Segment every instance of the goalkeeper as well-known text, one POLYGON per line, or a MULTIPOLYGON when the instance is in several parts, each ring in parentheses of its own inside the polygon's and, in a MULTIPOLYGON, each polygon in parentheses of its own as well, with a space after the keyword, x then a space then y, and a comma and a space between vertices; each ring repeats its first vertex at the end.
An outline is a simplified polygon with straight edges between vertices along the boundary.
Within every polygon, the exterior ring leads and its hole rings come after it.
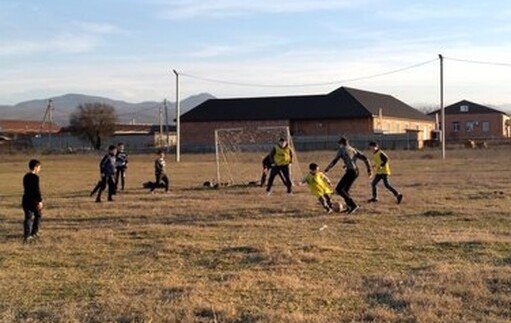
MULTIPOLYGON (((262 172, 260 184, 261 187, 264 187, 268 174, 271 170, 272 166, 272 162, 271 157, 272 156, 268 155, 262 160, 262 172)), ((282 181, 284 182, 285 180, 281 172, 278 173, 278 174, 282 181)))
POLYGON ((280 138, 278 144, 272 150, 270 154, 271 164, 272 165, 269 177, 266 191, 268 195, 271 195, 271 191, 273 184, 273 182, 277 174, 281 173, 282 177, 281 177, 284 184, 287 188, 287 193, 292 195, 292 183, 290 177, 290 171, 289 167, 292 163, 293 159, 293 154, 291 149, 286 139, 280 138))

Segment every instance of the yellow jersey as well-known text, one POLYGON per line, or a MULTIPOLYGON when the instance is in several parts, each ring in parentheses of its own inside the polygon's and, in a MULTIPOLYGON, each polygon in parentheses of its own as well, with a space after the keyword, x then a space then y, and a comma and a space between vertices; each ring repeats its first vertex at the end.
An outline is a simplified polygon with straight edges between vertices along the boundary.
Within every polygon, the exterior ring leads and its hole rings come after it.
POLYGON ((308 185, 313 195, 320 197, 326 194, 331 194, 334 192, 330 186, 328 179, 324 173, 318 171, 316 174, 308 173, 304 178, 303 182, 308 185))
POLYGON ((273 157, 275 165, 278 166, 282 166, 289 165, 292 161, 292 154, 291 150, 289 146, 284 147, 280 147, 278 144, 274 149, 275 149, 275 153, 273 157))
POLYGON ((376 174, 385 175, 390 175, 391 173, 389 162, 387 155, 381 150, 379 150, 374 153, 373 157, 375 165, 376 173, 376 174), (385 159, 385 163, 382 167, 382 165, 385 159))

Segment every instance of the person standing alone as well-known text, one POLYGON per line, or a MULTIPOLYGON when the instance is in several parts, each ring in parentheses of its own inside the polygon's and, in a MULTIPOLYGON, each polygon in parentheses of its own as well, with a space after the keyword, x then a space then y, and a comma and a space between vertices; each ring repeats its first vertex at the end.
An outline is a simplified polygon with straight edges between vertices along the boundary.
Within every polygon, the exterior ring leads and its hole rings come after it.
POLYGON ((117 147, 116 160, 116 164, 115 185, 117 191, 120 179, 121 183, 121 190, 124 191, 125 187, 125 180, 128 161, 128 157, 127 154, 124 149, 124 144, 122 143, 118 143, 117 147))
POLYGON ((22 205, 24 212, 24 242, 26 243, 35 238, 39 237, 38 233, 41 221, 43 205, 39 182, 39 178, 38 174, 41 168, 41 163, 37 160, 33 159, 29 161, 29 171, 23 178, 24 193, 22 199, 22 205))
POLYGON ((339 141, 339 149, 336 156, 323 172, 327 173, 332 168, 334 167, 339 160, 343 161, 345 169, 345 173, 338 184, 335 189, 337 193, 343 197, 346 205, 348 214, 354 213, 359 207, 351 196, 349 192, 353 184, 359 176, 359 170, 357 164, 357 160, 360 159, 365 163, 369 177, 372 175, 371 167, 367 158, 364 154, 350 145, 348 139, 342 136, 339 141))

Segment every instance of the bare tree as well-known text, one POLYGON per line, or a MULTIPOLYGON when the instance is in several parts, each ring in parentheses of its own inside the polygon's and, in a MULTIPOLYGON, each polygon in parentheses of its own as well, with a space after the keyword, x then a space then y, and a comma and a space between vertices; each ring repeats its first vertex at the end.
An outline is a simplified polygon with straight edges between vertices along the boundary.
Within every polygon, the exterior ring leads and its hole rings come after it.
POLYGON ((70 117, 70 122, 71 130, 74 135, 85 139, 89 141, 93 147, 97 150, 101 149, 103 139, 110 137, 114 134, 117 121, 117 116, 114 107, 110 105, 101 103, 88 103, 84 104, 80 104, 75 111, 70 117))

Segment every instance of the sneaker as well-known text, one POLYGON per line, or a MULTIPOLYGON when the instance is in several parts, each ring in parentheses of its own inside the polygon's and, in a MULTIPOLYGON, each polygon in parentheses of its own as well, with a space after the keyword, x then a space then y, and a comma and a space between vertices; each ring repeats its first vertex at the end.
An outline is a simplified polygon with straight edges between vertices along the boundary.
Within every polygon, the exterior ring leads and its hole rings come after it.
POLYGON ((113 202, 115 201, 111 198, 108 198, 108 202, 113 202))
POLYGON ((378 202, 378 199, 376 198, 372 198, 367 201, 369 203, 374 203, 378 202))
POLYGON ((25 237, 23 240, 23 243, 26 244, 30 243, 35 239, 31 236, 27 236, 29 237, 25 237))
POLYGON ((295 194, 292 192, 287 193, 288 196, 292 196, 295 194))
POLYGON ((266 194, 267 196, 271 196, 272 194, 272 192, 271 191, 267 191, 266 194))
POLYGON ((397 198, 397 204, 401 204, 403 198, 403 194, 398 194, 396 198, 397 198))
POLYGON ((95 202, 97 203, 101 203, 102 202, 101 199, 96 199, 95 202))
POLYGON ((327 210, 326 211, 327 214, 332 214, 334 212, 331 208, 327 210))
POLYGON ((41 234, 40 233, 36 233, 34 234, 33 234, 29 237, 32 237, 34 239, 40 239, 41 238, 41 234))
POLYGON ((356 212, 360 207, 357 205, 352 208, 348 208, 350 209, 346 212, 349 214, 352 214, 356 212))

